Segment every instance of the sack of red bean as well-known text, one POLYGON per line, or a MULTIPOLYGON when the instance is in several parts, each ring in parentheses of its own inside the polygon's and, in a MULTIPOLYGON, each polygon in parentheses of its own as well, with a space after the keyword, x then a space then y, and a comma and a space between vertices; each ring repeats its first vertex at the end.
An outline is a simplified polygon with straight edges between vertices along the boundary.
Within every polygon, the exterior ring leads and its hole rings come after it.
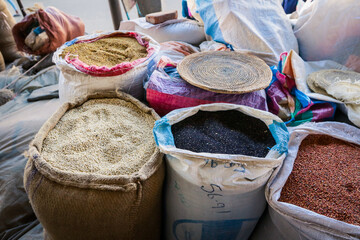
POLYGON ((287 239, 297 240, 304 239, 360 239, 360 129, 351 126, 343 123, 325 122, 323 123, 308 123, 290 130, 290 138, 288 154, 281 168, 276 170, 267 184, 265 192, 269 206, 268 211, 264 215, 253 234, 252 239, 272 239, 276 240, 287 239))
POLYGON ((266 201, 264 193, 266 182, 277 167, 281 165, 286 154, 289 135, 286 127, 280 118, 270 113, 245 106, 225 103, 216 103, 174 110, 156 122, 153 130, 156 142, 162 152, 166 153, 167 173, 165 192, 165 231, 164 236, 168 239, 247 239, 250 235, 266 206, 266 201))

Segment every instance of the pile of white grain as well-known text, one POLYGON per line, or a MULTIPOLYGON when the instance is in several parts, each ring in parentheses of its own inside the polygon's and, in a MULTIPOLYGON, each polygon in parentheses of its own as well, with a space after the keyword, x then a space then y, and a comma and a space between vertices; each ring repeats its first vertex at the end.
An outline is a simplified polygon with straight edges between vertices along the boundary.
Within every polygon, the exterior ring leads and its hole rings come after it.
POLYGON ((153 116, 142 111, 138 107, 131 103, 123 100, 114 98, 110 99, 91 99, 82 105, 66 112, 54 128, 50 131, 43 144, 42 151, 42 157, 55 168, 75 173, 93 173, 105 175, 123 175, 131 174, 138 171, 149 159, 154 152, 156 147, 153 137, 152 130, 155 120, 153 116))

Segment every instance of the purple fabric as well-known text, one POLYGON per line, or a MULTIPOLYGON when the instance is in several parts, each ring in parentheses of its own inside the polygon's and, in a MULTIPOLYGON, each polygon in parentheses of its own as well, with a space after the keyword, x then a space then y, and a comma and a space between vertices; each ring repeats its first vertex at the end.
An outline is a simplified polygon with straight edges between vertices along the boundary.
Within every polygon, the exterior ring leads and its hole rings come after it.
POLYGON ((149 80, 148 88, 156 91, 168 94, 181 96, 191 98, 205 100, 215 102, 224 102, 236 104, 249 106, 261 110, 268 111, 264 90, 262 90, 250 93, 240 94, 227 94, 217 93, 201 89, 190 84, 181 78, 168 75, 162 68, 158 68, 158 69, 154 71, 149 80))

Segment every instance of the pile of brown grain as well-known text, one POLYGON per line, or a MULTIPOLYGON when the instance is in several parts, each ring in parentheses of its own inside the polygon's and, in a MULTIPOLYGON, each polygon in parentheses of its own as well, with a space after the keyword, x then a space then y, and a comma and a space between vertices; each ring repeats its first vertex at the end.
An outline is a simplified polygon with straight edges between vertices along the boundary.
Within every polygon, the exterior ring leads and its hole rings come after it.
POLYGON ((294 163, 293 169, 281 193, 280 201, 290 203, 329 217, 352 224, 360 225, 360 146, 353 144, 325 135, 310 135, 303 140, 300 146, 297 157, 294 163))
POLYGON ((90 100, 78 107, 70 110, 60 119, 55 128, 50 131, 43 144, 42 153, 43 158, 55 168, 74 173, 94 173, 106 175, 114 175, 131 174, 138 171, 150 158, 154 152, 156 147, 153 137, 152 130, 155 120, 151 114, 145 113, 132 103, 119 99, 96 99, 90 100))
POLYGON ((63 58, 69 53, 69 57, 72 58, 78 57, 81 61, 89 65, 89 66, 94 65, 100 67, 105 66, 112 67, 123 62, 131 62, 140 58, 143 58, 147 56, 147 52, 146 47, 140 45, 136 39, 131 37, 110 37, 101 39, 91 42, 77 43, 65 48, 60 56, 63 58))

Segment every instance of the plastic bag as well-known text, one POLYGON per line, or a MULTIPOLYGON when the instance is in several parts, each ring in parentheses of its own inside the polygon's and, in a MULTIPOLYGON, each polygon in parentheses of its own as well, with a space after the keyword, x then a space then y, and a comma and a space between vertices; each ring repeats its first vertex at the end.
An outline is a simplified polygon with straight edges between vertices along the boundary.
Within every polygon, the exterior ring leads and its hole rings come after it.
POLYGON ((208 51, 232 51, 228 48, 227 48, 225 44, 216 42, 214 41, 205 41, 200 44, 200 46, 201 52, 208 51))
POLYGON ((290 130, 291 135, 290 138, 288 154, 284 161, 283 166, 275 171, 269 181, 266 187, 266 198, 269 204, 268 212, 263 220, 256 229, 253 235, 252 239, 256 240, 265 239, 273 240, 290 239, 294 240, 313 239, 360 239, 360 226, 358 226, 339 221, 294 205, 278 201, 280 197, 281 191, 292 170, 294 161, 296 158, 299 147, 303 139, 310 134, 323 134, 360 145, 360 130, 345 123, 327 122, 325 123, 307 123, 290 130))
MULTIPOLYGON (((297 89, 304 94, 309 98, 313 99, 313 102, 319 101, 322 102, 326 101, 335 107, 336 103, 339 107, 339 109, 343 111, 348 117, 351 122, 360 127, 360 104, 346 104, 329 96, 317 93, 312 92, 309 88, 306 82, 307 77, 310 73, 321 70, 326 69, 330 69, 349 70, 348 68, 335 62, 330 60, 317 61, 305 62, 295 51, 290 51, 286 58, 283 58, 282 71, 287 77, 287 79, 292 79, 297 89)), ((324 111, 324 106, 318 109, 320 114, 318 120, 326 118, 326 115, 324 111), (320 116, 325 114, 325 116, 323 117, 320 116)), ((327 118, 332 115, 328 110, 327 118)))
POLYGON ((120 30, 135 31, 141 32, 150 36, 154 39, 160 43, 170 41, 180 41, 195 45, 199 45, 201 42, 205 41, 205 37, 204 26, 195 21, 186 19, 179 19, 169 20, 163 23, 155 25, 150 23, 146 22, 145 18, 139 18, 134 20, 128 21, 122 21, 120 26, 120 30))
MULTIPOLYGON (((298 40, 300 52, 300 56, 306 61, 332 60, 344 65, 346 64, 354 70, 357 69, 355 65, 354 56, 360 57, 360 31, 359 16, 360 2, 356 0, 345 0, 341 1, 333 0, 316 0, 314 1, 308 1, 300 11, 299 16, 294 28, 294 32, 298 40)), ((360 62, 358 62, 358 69, 360 66, 360 62)))
POLYGON ((274 168, 281 165, 287 150, 288 132, 283 122, 273 114, 244 106, 222 103, 216 103, 174 110, 156 122, 153 130, 156 142, 162 152, 166 153, 167 169, 167 175, 165 191, 165 224, 165 239, 247 239, 252 231, 265 208, 266 204, 264 193, 264 187, 274 168), (262 120, 269 128, 277 144, 269 152, 265 158, 252 157, 243 155, 237 155, 198 153, 176 148, 171 128, 172 125, 201 111, 215 111, 236 110, 262 120))
POLYGON ((196 0, 196 10, 204 22, 205 32, 213 40, 227 45, 237 51, 246 52, 259 57, 265 61, 268 65, 275 65, 280 54, 284 52, 293 49, 297 52, 298 46, 297 41, 293 32, 290 21, 287 17, 283 9, 279 0, 266 0, 268 1, 258 0, 249 1, 243 0, 196 0))
MULTIPOLYGON (((23 154, 28 148, 30 142, 41 126, 55 111, 60 105, 59 99, 46 100, 28 103, 27 99, 34 89, 41 89, 48 85, 56 86, 58 82, 58 71, 54 65, 32 76, 24 76, 18 80, 13 89, 17 92, 21 92, 16 98, 8 102, 0 107, 0 238, 2 240, 3 234, 7 234, 3 239, 8 239, 6 236, 10 236, 26 227, 25 224, 36 218, 34 214, 23 186, 23 175, 25 166, 27 159, 23 154)), ((18 69, 8 69, 0 73, 0 88, 19 77, 20 73, 18 69)))
POLYGON ((208 91, 191 85, 181 78, 176 69, 177 63, 186 56, 198 50, 186 44, 177 42, 167 42, 162 44, 161 50, 159 54, 162 56, 155 69, 145 86, 146 86, 146 98, 149 104, 159 115, 163 116, 173 110, 185 107, 192 107, 202 104, 206 104, 218 102, 223 102, 243 105, 253 107, 262 110, 267 111, 266 95, 264 90, 242 94, 224 94, 208 91))
POLYGON ((310 91, 306 84, 306 72, 320 67, 329 66, 340 66, 334 62, 330 61, 307 63, 303 62, 293 50, 289 54, 283 53, 280 57, 279 67, 272 67, 273 74, 273 78, 268 88, 266 88, 266 92, 268 99, 268 103, 269 111, 279 116, 291 126, 295 126, 310 121, 321 121, 333 119, 336 108, 336 103, 332 102, 332 98, 318 98, 312 94, 309 95, 310 91), (302 66, 297 62, 291 61, 294 59, 300 59, 302 66))
POLYGON ((71 41, 66 43, 62 46, 54 53, 53 60, 57 66, 61 71, 59 82, 59 96, 61 102, 70 101, 76 98, 101 91, 114 91, 117 89, 126 92, 139 99, 142 99, 144 94, 143 84, 147 77, 150 76, 155 66, 155 60, 160 47, 158 43, 148 36, 144 34, 134 32, 114 31, 116 32, 100 33, 75 38, 71 41), (89 66, 76 59, 64 59, 60 56, 65 48, 77 42, 84 42, 106 37, 111 36, 119 36, 123 36, 134 37, 146 45, 148 53, 147 57, 136 60, 132 62, 124 62, 110 68, 106 67, 89 66))
POLYGON ((68 15, 54 7, 49 7, 45 9, 40 9, 33 14, 28 15, 18 23, 14 26, 12 31, 17 46, 20 50, 31 54, 38 55, 44 55, 51 52, 55 51, 59 47, 66 42, 76 37, 84 35, 85 27, 83 23, 80 18, 73 16, 68 15), (25 44, 25 39, 29 33, 29 30, 31 30, 33 25, 38 23, 41 29, 45 30, 45 31, 48 36, 49 40, 35 51, 34 51, 29 47, 25 44))

